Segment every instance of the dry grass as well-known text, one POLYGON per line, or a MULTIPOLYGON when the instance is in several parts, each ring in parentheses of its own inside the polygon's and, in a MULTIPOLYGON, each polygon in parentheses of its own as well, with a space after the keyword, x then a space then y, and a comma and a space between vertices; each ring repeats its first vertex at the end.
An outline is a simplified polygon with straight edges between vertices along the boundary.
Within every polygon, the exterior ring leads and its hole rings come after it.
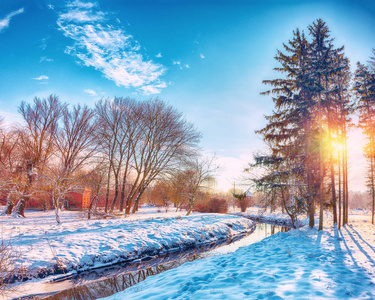
POLYGON ((15 287, 9 285, 14 281, 23 277, 23 273, 22 269, 14 269, 14 261, 20 257, 20 253, 14 249, 12 245, 10 240, 8 241, 1 239, 0 248, 0 297, 5 297, 9 294, 15 291, 15 287))

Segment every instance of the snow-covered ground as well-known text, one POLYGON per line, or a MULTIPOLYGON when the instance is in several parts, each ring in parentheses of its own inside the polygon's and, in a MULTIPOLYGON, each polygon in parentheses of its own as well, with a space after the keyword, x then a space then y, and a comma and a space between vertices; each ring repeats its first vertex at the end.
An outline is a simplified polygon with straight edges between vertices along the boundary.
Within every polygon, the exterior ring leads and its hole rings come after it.
POLYGON ((325 215, 325 227, 323 232, 306 227, 284 233, 278 233, 258 243, 242 248, 231 254, 221 255, 195 261, 152 277, 122 292, 116 294, 105 299, 243 299, 375 299, 375 226, 371 224, 369 213, 365 214, 361 211, 349 213, 350 225, 346 226, 340 230, 332 226, 330 213, 325 215))
POLYGON ((216 214, 196 214, 186 217, 184 212, 164 214, 153 208, 145 208, 135 215, 127 218, 121 218, 102 220, 85 220, 82 213, 65 211, 61 213, 62 225, 57 225, 54 216, 54 212, 27 212, 27 218, 14 218, 10 216, 0 216, 0 229, 2 237, 5 241, 10 241, 15 250, 19 251, 20 257, 16 262, 15 267, 22 267, 28 276, 43 276, 50 275, 52 270, 58 265, 63 268, 64 272, 85 270, 156 254, 176 251, 195 244, 206 243, 251 231, 254 227, 254 223, 247 219, 228 215, 216 214))
MULTIPOLYGON (((257 222, 264 223, 268 223, 277 224, 283 226, 293 227, 292 225, 291 218, 286 214, 281 212, 281 210, 277 210, 272 212, 268 210, 264 210, 260 208, 256 207, 252 207, 247 209, 245 213, 241 213, 238 209, 231 209, 231 213, 236 214, 234 215, 244 216, 253 220, 257 222)), ((298 217, 295 223, 297 227, 301 227, 307 225, 308 225, 308 218, 304 215, 298 217)))

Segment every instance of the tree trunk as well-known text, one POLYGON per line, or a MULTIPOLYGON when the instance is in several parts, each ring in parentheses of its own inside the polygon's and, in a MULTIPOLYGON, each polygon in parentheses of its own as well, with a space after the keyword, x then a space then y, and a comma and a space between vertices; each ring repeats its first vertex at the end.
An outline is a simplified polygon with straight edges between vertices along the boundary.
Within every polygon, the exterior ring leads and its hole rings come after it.
POLYGON ((109 167, 107 181, 106 197, 105 206, 105 213, 108 213, 109 199, 110 182, 110 177, 111 167, 109 167))
POLYGON ((347 176, 345 160, 346 150, 345 152, 346 136, 345 127, 343 127, 343 139, 342 158, 342 223, 343 227, 347 223, 346 216, 346 211, 348 210, 347 203, 347 198, 346 200, 347 195, 348 195, 346 191, 347 187, 347 176))
POLYGON ((25 186, 24 194, 20 199, 17 204, 14 210, 13 215, 16 216, 16 215, 20 216, 25 217, 24 213, 25 211, 26 205, 30 197, 29 195, 31 190, 31 188, 33 181, 33 163, 31 160, 27 160, 26 163, 26 171, 28 182, 26 188, 25 186))
POLYGON ((305 147, 305 152, 307 156, 306 162, 307 168, 307 193, 308 207, 309 227, 313 228, 315 224, 315 218, 314 220, 315 214, 315 209, 313 193, 312 186, 311 162, 310 160, 309 154, 309 144, 307 143, 305 147))
POLYGON ((186 215, 187 216, 189 216, 191 214, 194 204, 194 200, 190 201, 189 202, 189 209, 186 215))
POLYGON ((138 194, 136 199, 135 199, 132 212, 133 214, 138 211, 139 204, 140 198, 144 191, 145 190, 140 188, 138 191, 138 194))
POLYGON ((14 206, 14 202, 12 198, 11 199, 11 194, 10 192, 7 196, 7 200, 6 205, 2 214, 3 215, 11 215, 12 213, 13 208, 14 206))
POLYGON ((124 209, 125 197, 126 181, 126 175, 124 174, 121 190, 120 203, 120 211, 122 212, 124 209))
POLYGON ((323 146, 323 142, 322 121, 322 115, 321 100, 321 96, 319 93, 319 183, 320 181, 319 188, 319 199, 320 204, 319 219, 319 231, 323 230, 323 209, 324 203, 323 188, 324 178, 323 180, 324 173, 323 175, 324 169, 323 171, 324 166, 323 155, 324 155, 323 146))
POLYGON ((338 229, 342 228, 341 227, 342 211, 342 205, 341 200, 342 202, 341 195, 341 154, 339 149, 338 154, 338 189, 338 195, 339 199, 338 200, 339 204, 338 219, 338 229))
POLYGON ((57 224, 61 224, 61 222, 59 214, 59 209, 60 211, 59 205, 56 205, 55 210, 55 215, 57 223, 57 224))
POLYGON ((92 218, 91 217, 91 213, 93 206, 94 203, 97 199, 98 195, 97 194, 93 197, 92 197, 88 207, 88 219, 92 218))
POLYGON ((330 161, 331 167, 330 165, 331 171, 331 185, 332 197, 333 215, 333 220, 334 224, 337 224, 337 211, 336 198, 336 194, 335 177, 334 166, 333 157, 333 153, 331 152, 330 156, 330 161))
POLYGON ((122 212, 124 208, 125 196, 126 187, 127 177, 129 162, 129 157, 130 155, 128 150, 128 157, 125 168, 123 178, 121 193, 120 204, 120 211, 122 212))
POLYGON ((371 159, 372 161, 371 171, 372 175, 371 173, 372 179, 372 224, 374 224, 375 205, 375 194, 374 177, 374 173, 373 168, 374 158, 371 159))
POLYGON ((116 175, 115 184, 115 192, 114 197, 111 204, 110 211, 112 214, 115 207, 119 193, 118 181, 118 177, 116 175))

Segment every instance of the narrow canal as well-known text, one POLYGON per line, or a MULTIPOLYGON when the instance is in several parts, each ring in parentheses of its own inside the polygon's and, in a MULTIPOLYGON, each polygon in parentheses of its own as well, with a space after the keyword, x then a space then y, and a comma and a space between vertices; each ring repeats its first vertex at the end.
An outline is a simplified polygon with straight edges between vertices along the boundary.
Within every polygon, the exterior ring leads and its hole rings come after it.
POLYGON ((258 223, 255 230, 251 235, 237 237, 233 240, 224 240, 185 251, 181 253, 172 253, 158 257, 147 258, 141 261, 123 264, 117 264, 113 266, 85 272, 51 282, 47 280, 35 283, 31 282, 22 285, 22 290, 17 291, 18 296, 17 299, 51 299, 55 300, 68 299, 81 300, 102 298, 124 290, 146 279, 146 278, 180 266, 184 263, 217 255, 221 255, 233 252, 242 247, 247 246, 260 241, 267 237, 279 232, 285 232, 291 229, 287 227, 262 223, 258 223))

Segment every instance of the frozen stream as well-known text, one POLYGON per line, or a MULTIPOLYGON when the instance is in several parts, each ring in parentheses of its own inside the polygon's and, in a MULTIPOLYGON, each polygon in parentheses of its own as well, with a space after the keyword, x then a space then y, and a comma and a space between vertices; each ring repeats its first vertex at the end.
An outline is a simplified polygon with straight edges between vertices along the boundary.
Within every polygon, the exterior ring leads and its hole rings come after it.
POLYGON ((258 223, 255 230, 251 235, 237 237, 235 241, 231 240, 223 240, 179 253, 172 253, 159 257, 152 257, 136 262, 115 265, 78 274, 59 281, 52 282, 49 280, 38 282, 28 282, 22 285, 22 289, 16 292, 25 295, 22 299, 95 299, 109 296, 123 290, 144 280, 149 276, 155 275, 170 269, 178 267, 187 262, 205 258, 216 255, 221 255, 233 252, 240 248, 260 241, 265 238, 278 232, 284 232, 290 229, 282 226, 258 223))

